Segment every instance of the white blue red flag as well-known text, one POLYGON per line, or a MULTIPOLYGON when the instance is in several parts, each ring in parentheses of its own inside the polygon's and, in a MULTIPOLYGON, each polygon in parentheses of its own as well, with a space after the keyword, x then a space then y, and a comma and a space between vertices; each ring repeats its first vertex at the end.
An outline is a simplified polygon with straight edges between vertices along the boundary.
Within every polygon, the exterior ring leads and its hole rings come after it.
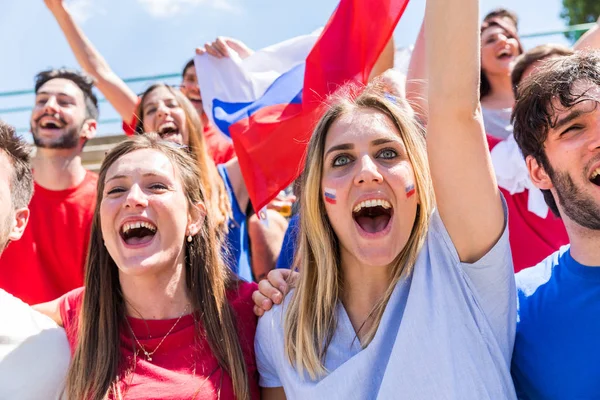
POLYGON ((205 111, 213 123, 226 135, 232 138, 249 194, 255 210, 259 210, 300 175, 303 157, 323 100, 347 81, 366 83, 370 72, 390 38, 409 0, 342 0, 322 31, 289 40, 256 52, 243 60, 230 49, 230 57, 219 59, 206 55, 196 56, 195 63, 205 111))

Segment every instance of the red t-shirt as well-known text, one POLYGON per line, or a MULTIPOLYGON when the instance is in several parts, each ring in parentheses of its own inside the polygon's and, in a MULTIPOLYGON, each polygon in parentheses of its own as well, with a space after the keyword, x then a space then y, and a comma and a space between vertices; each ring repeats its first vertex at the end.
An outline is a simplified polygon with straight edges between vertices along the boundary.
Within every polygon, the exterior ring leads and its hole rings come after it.
MULTIPOLYGON (((570 243, 562 219, 557 218, 550 210, 546 218, 542 218, 528 210, 528 204, 529 190, 511 195, 507 190, 500 188, 506 200, 508 211, 509 238, 512 254, 515 272, 536 265, 548 256, 556 251, 562 246, 570 243)), ((500 140, 488 135, 488 144, 491 151, 500 140)))
MULTIPOLYGON (((235 157, 233 142, 223 134, 210 123, 203 127, 203 134, 208 154, 212 157, 216 165, 225 163, 235 157)), ((135 129, 137 121, 137 117, 134 116, 130 122, 123 121, 122 127, 125 133, 130 136, 135 134, 135 129)))
MULTIPOLYGON (((220 368, 205 338, 200 338, 195 327, 193 313, 182 317, 168 336, 164 337, 174 325, 177 319, 161 320, 145 320, 127 317, 130 325, 138 340, 147 351, 152 352, 164 338, 163 342, 152 356, 152 361, 148 361, 133 338, 126 324, 121 327, 120 350, 122 359, 119 384, 126 393, 124 398, 134 400, 218 399, 225 400, 235 398, 230 376, 220 368), (135 357, 133 353, 134 343, 138 353, 135 357)), ((238 290, 230 290, 227 296, 236 316, 237 330, 248 370, 251 399, 259 399, 258 374, 255 358, 254 343, 257 319, 253 312, 253 303, 251 296, 257 285, 253 283, 241 282, 238 290)), ((67 293, 60 300, 60 312, 72 353, 76 349, 78 316, 83 298, 83 287, 67 293)))
POLYGON ((49 190, 35 183, 33 198, 29 204, 30 219, 21 239, 10 244, 0 257, 0 287, 29 304, 34 304, 54 300, 71 290, 82 286, 84 281, 84 271, 92 222, 96 200, 97 174, 88 171, 84 179, 78 186, 60 191, 49 190))

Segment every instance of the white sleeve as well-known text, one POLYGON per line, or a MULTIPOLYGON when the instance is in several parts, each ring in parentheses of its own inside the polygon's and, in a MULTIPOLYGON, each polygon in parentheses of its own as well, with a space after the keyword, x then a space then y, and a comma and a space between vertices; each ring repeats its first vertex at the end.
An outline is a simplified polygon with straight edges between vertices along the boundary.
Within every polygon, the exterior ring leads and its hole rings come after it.
POLYGON ((282 327, 276 326, 276 322, 280 322, 282 318, 274 318, 278 314, 275 310, 271 310, 259 319, 255 339, 255 351, 257 367, 260 376, 259 385, 266 388, 283 387, 277 372, 278 368, 275 362, 274 352, 284 352, 284 347, 278 348, 278 341, 273 340, 272 334, 282 327))

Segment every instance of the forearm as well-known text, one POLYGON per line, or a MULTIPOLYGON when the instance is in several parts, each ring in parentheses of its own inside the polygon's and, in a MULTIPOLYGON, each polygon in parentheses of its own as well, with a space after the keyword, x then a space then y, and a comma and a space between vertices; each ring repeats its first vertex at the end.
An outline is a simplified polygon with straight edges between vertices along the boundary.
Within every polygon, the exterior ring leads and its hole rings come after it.
POLYGON ((430 118, 439 111, 454 113, 462 112, 465 116, 473 115, 479 104, 480 54, 479 3, 475 0, 428 0, 425 19, 425 30, 429 39, 425 45, 428 68, 427 72, 429 112, 430 118))
POLYGON ((579 40, 574 44, 573 49, 576 50, 595 50, 600 48, 600 17, 595 26, 594 26, 581 36, 579 40))
POLYGON ((427 83, 426 54, 425 43, 426 39, 425 28, 425 24, 423 23, 420 30, 412 52, 410 62, 408 67, 406 83, 406 98, 423 124, 426 125, 427 121, 427 113, 428 109, 427 98, 427 83))
POLYGON ((394 64, 394 60, 395 50, 394 41, 393 37, 391 37, 376 62, 371 72, 369 77, 369 81, 378 76, 382 74, 389 69, 393 68, 394 64))
POLYGON ((137 95, 113 72, 108 64, 75 22, 72 16, 68 10, 61 6, 57 6, 50 9, 65 36, 70 47, 77 61, 84 70, 95 79, 95 84, 121 116, 124 120, 129 121, 134 113, 137 102, 137 95))

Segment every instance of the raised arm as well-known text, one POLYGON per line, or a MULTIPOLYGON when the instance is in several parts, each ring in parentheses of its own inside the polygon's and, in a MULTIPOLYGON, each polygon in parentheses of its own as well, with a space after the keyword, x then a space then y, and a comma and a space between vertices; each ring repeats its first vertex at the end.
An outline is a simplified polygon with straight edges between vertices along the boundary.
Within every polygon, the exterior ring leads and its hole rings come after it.
POLYGON ((498 188, 495 180, 484 131, 479 100, 480 58, 479 0, 428 0, 425 20, 428 87, 429 120, 427 128, 427 148, 438 210, 462 261, 474 262, 487 253, 500 237, 504 227, 504 216, 498 188))
POLYGON ((573 49, 576 50, 586 50, 584 49, 592 50, 596 50, 600 48, 600 19, 599 17, 595 26, 594 26, 581 36, 578 41, 574 44, 573 49))
POLYGON ((376 62, 371 72, 369 77, 369 81, 379 76, 388 70, 394 67, 395 48, 393 35, 386 45, 376 62))
POLYGON ((54 16, 65 36, 70 47, 82 69, 95 79, 95 84, 109 102, 126 122, 131 121, 138 99, 137 95, 128 87, 126 83, 113 72, 108 64, 84 34, 80 28, 75 22, 72 16, 64 4, 63 0, 44 0, 47 6, 54 16))
POLYGON ((422 123, 425 125, 427 124, 427 113, 428 109, 427 100, 426 62, 425 35, 425 24, 423 22, 412 52, 408 68, 406 82, 406 97, 409 102, 422 123))

